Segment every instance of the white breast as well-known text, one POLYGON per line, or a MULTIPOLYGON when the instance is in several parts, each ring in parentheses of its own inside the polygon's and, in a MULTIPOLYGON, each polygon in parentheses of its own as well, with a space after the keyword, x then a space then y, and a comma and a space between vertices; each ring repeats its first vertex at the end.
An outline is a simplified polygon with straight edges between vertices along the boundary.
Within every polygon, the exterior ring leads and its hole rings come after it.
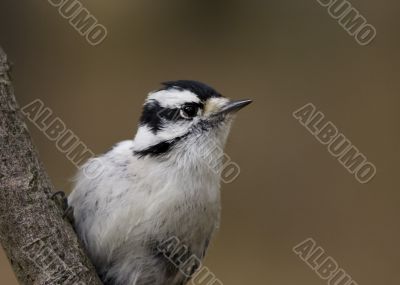
POLYGON ((203 249, 205 240, 209 238, 219 223, 220 201, 219 184, 219 175, 213 172, 204 161, 198 161, 193 154, 190 149, 176 151, 169 155, 176 155, 167 159, 147 158, 139 159, 132 155, 133 141, 127 141, 120 144, 107 154, 99 158, 105 167, 103 174, 95 179, 88 179, 82 172, 78 175, 75 188, 69 198, 69 203, 74 209, 77 231, 85 242, 93 259, 101 263, 106 262, 117 248, 125 243, 130 244, 132 248, 125 249, 137 254, 143 251, 140 247, 147 238, 156 236, 162 239, 167 239, 174 235, 184 238, 182 242, 187 243, 200 256, 203 249))

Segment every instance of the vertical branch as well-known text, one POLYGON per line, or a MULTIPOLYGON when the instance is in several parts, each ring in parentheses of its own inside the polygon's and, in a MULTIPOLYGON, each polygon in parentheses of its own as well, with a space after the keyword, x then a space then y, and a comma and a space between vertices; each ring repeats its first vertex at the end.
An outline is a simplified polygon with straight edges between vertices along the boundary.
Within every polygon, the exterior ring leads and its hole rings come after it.
POLYGON ((15 98, 9 75, 9 66, 6 55, 0 46, 0 241, 21 284, 83 284, 92 285, 101 284, 94 268, 80 244, 70 224, 63 220, 61 210, 51 198, 53 187, 42 165, 39 160, 15 98))

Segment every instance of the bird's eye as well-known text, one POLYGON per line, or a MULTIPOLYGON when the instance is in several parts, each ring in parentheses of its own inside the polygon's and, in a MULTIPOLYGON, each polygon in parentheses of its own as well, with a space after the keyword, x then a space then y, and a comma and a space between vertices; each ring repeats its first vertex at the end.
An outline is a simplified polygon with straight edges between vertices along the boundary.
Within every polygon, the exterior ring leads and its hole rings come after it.
POLYGON ((180 113, 181 116, 186 119, 190 119, 194 117, 198 114, 199 107, 195 105, 190 104, 186 104, 181 108, 180 113))

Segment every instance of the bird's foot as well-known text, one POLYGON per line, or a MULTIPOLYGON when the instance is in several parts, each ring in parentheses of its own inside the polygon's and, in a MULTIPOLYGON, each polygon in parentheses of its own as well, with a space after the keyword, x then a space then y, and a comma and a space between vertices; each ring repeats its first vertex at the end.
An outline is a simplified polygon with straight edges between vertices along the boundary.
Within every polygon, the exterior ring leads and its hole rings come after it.
POLYGON ((59 191, 52 194, 51 199, 61 208, 64 213, 63 218, 67 214, 68 206, 68 200, 66 195, 65 192, 61 191, 59 191))

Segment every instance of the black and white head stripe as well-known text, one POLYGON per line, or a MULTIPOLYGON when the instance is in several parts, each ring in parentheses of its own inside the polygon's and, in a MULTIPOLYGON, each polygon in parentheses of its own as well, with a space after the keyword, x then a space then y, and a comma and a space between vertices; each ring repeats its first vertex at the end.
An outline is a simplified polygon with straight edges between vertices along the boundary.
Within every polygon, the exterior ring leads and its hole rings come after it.
POLYGON ((135 138, 136 154, 142 157, 147 155, 156 156, 169 152, 175 145, 190 134, 195 129, 204 129, 201 118, 210 108, 210 101, 217 100, 227 100, 219 93, 211 87, 196 81, 181 80, 162 83, 164 87, 157 91, 150 93, 143 107, 143 111, 140 120, 140 126, 137 134, 135 138))
POLYGON ((141 126, 147 126, 153 133, 157 133, 162 127, 163 120, 173 122, 190 118, 180 116, 181 107, 187 107, 188 109, 193 111, 204 108, 204 102, 211 98, 223 97, 222 95, 208 85, 195 81, 182 80, 178 81, 163 82, 164 88, 150 94, 145 103, 140 121, 141 126))
POLYGON ((213 97, 221 97, 222 95, 213 88, 203 83, 197 81, 185 80, 180 80, 178 81, 170 81, 162 83, 164 86, 164 88, 160 90, 166 90, 175 89, 183 91, 186 90, 191 92, 197 96, 203 102, 213 97))
POLYGON ((179 121, 190 120, 196 115, 198 114, 198 111, 203 109, 204 105, 200 102, 186 102, 181 106, 176 106, 162 107, 159 101, 154 100, 150 100, 144 105, 142 115, 140 119, 140 126, 146 126, 155 134, 162 129, 163 125, 167 123, 175 123, 179 121), (186 110, 189 115, 185 116, 181 112, 186 110))

